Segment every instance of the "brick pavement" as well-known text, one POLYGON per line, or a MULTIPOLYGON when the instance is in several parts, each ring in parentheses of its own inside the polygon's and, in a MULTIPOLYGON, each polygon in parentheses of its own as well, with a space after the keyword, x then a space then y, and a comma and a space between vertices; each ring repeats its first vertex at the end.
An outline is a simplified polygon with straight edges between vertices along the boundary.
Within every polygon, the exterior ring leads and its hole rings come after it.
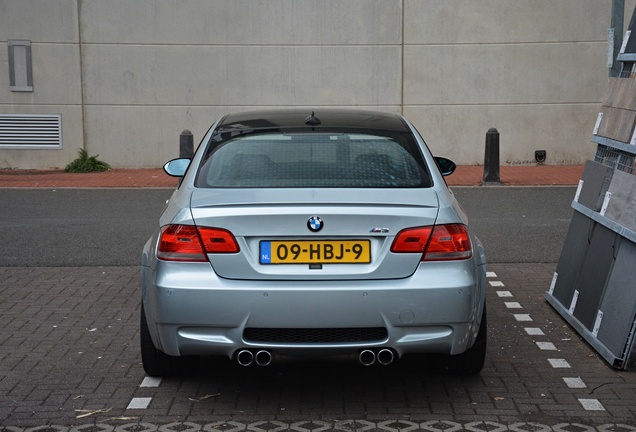
MULTIPOLYGON (((155 187, 173 187, 177 184, 177 180, 166 175, 162 169, 113 169, 108 171, 82 174, 72 174, 59 170, 22 170, 0 169, 0 188, 16 188, 20 187, 37 188, 115 187, 122 188, 155 187)), ((501 184, 510 186, 533 185, 577 185, 583 171, 583 165, 554 166, 546 165, 536 165, 534 166, 501 166, 500 171, 501 184)), ((481 184, 483 177, 483 166, 459 166, 454 174, 446 178, 448 184, 452 186, 472 186, 481 184)))
MULTIPOLYGON (((612 370, 543 300, 556 264, 500 264, 488 266, 497 275, 488 294, 490 332, 487 365, 478 377, 463 377, 444 374, 433 359, 403 359, 386 368, 366 368, 350 363, 306 363, 276 364, 268 368, 241 368, 223 359, 204 359, 193 376, 148 381, 140 364, 138 341, 138 268, 132 267, 0 268, 0 313, 5 327, 0 336, 0 432, 185 431, 211 430, 293 431, 352 430, 369 431, 454 430, 493 431, 517 430, 530 431, 636 430, 636 373, 612 370)), ((30 171, 0 170, 0 187, 62 188, 95 187, 174 187, 176 181, 157 169, 112 170, 105 173, 69 174, 58 171, 30 171)), ((575 185, 581 177, 583 166, 501 167, 503 185, 575 185)), ((446 180, 452 186, 479 185, 484 167, 461 167, 446 180)))
POLYGON ((177 185, 177 179, 169 176, 160 169, 114 169, 104 172, 82 173, 67 173, 62 170, 16 170, 0 169, 0 188, 95 188, 99 187, 108 188, 112 187, 116 188, 165 187, 171 188, 177 185))
POLYGON ((0 268, 0 314, 4 324, 0 339, 0 432, 194 431, 203 430, 300 431, 342 430, 389 431, 430 430, 537 431, 636 430, 636 373, 612 370, 556 313, 542 298, 550 283, 555 264, 499 264, 489 266, 491 286, 488 291, 489 331, 488 359, 481 375, 467 377, 444 374, 432 358, 405 358, 388 367, 364 367, 347 362, 274 364, 267 368, 242 368, 223 359, 203 359, 194 375, 148 382, 141 367, 138 344, 139 295, 137 267, 0 268), (552 368, 550 360, 567 362, 569 368, 552 368), (565 379, 585 385, 571 388, 565 379), (133 401, 147 408, 128 408, 133 401))

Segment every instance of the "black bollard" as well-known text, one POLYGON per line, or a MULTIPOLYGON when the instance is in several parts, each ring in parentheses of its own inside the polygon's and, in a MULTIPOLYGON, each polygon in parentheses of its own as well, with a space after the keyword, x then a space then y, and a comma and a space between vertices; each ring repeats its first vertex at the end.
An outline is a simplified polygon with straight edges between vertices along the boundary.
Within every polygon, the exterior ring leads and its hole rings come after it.
POLYGON ((192 158, 194 153, 193 138, 193 134, 188 130, 183 130, 180 135, 179 150, 179 158, 192 158))
POLYGON ((483 183, 500 183, 500 168, 499 145, 499 132, 494 127, 488 130, 486 135, 483 183))

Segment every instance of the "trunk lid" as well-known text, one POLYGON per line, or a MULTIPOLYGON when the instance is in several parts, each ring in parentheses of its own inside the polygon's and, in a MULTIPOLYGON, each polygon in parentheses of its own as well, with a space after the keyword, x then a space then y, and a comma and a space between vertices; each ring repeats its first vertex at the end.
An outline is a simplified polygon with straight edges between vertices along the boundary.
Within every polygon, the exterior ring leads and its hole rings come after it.
POLYGON ((191 198, 192 215, 197 225, 227 229, 234 234, 241 249, 238 254, 208 254, 211 263, 218 276, 231 279, 267 280, 384 279, 409 277, 420 263, 421 254, 393 254, 389 250, 396 233, 405 228, 435 224, 438 212, 438 196, 432 188, 392 189, 195 189, 191 198), (322 222, 322 229, 316 232, 310 230, 309 219, 317 216, 322 222), (290 263, 273 263, 285 257, 290 263))

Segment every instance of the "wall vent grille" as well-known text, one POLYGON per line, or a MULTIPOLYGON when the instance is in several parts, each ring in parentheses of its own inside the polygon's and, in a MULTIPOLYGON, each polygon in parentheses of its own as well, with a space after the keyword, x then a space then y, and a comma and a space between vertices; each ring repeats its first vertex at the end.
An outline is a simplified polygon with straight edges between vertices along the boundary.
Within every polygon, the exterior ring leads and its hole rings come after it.
POLYGON ((0 148, 23 149, 59 149, 62 145, 61 120, 61 115, 42 115, 0 114, 0 148))

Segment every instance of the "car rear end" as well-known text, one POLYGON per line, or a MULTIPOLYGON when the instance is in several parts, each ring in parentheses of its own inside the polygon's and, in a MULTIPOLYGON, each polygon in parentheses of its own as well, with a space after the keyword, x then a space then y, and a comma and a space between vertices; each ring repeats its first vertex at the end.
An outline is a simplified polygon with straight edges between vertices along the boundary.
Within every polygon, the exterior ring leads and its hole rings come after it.
MULTIPOLYGON (((457 357, 471 351, 479 337, 484 312, 485 262, 481 246, 468 230, 466 218, 442 179, 432 156, 415 130, 398 115, 374 120, 358 121, 364 127, 344 126, 337 113, 315 125, 297 125, 285 115, 291 126, 252 126, 242 119, 227 118, 210 131, 162 216, 159 228, 145 247, 142 270, 143 320, 154 349, 172 359, 192 355, 221 355, 236 359, 241 364, 268 364, 277 356, 315 357, 352 354, 363 364, 388 363, 408 353, 438 353, 457 357), (369 128, 381 123, 382 129, 369 128)), ((482 367, 481 352, 465 369, 470 373, 482 367)))

